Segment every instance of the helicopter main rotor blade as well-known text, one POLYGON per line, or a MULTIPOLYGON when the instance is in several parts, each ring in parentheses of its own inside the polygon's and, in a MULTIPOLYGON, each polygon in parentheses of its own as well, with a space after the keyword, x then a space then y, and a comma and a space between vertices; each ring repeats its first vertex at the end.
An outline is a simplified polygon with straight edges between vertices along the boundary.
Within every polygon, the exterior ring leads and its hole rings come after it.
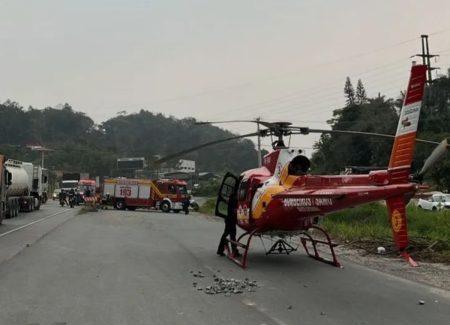
POLYGON ((212 121, 196 122, 193 124, 198 125, 214 124, 231 123, 239 123, 243 122, 248 123, 259 123, 258 121, 254 120, 228 120, 226 121, 212 121))
POLYGON ((253 136, 261 135, 263 131, 259 132, 255 132, 251 133, 217 140, 209 142, 193 147, 186 149, 156 160, 152 162, 155 166, 160 164, 181 156, 188 153, 193 152, 206 147, 230 141, 253 136))
POLYGON ((213 121, 197 122, 193 124, 200 125, 213 124, 234 123, 252 123, 259 124, 268 128, 271 129, 287 128, 292 124, 289 122, 270 122, 259 120, 229 120, 225 121, 213 121))
MULTIPOLYGON (((299 130, 302 134, 306 135, 310 133, 317 133, 340 134, 361 135, 365 135, 378 137, 391 138, 391 139, 395 138, 395 135, 392 135, 372 132, 368 132, 348 130, 335 130, 315 129, 311 129, 307 127, 297 127, 293 126, 289 128, 299 130)), ((439 142, 421 139, 416 138, 416 142, 438 145, 439 145, 439 142)))
POLYGON ((418 174, 419 178, 422 179, 423 177, 438 160, 446 153, 448 148, 448 144, 447 139, 444 139, 433 151, 427 159, 426 159, 422 168, 418 174))

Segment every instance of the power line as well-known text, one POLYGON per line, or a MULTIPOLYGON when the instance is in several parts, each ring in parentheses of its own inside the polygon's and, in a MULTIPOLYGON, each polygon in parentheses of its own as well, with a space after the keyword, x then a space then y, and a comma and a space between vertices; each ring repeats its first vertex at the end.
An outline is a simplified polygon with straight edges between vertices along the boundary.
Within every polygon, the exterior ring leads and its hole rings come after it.
MULTIPOLYGON (((215 89, 202 91, 194 93, 165 98, 148 103, 148 105, 163 104, 168 102, 172 102, 186 99, 204 96, 213 93, 221 92, 246 87, 259 82, 265 82, 270 81, 274 79, 288 77, 304 73, 304 68, 303 70, 288 73, 269 76, 259 78, 249 81, 232 85, 227 86, 215 89)), ((408 39, 371 50, 358 53, 333 60, 326 62, 320 63, 313 66, 310 68, 319 68, 324 67, 345 61, 369 55, 381 52, 385 50, 389 49, 416 41, 417 37, 408 39)), ((432 33, 432 35, 436 35, 447 31, 449 30, 443 30, 432 33)))
MULTIPOLYGON (((338 82, 342 81, 342 77, 331 82, 324 85, 324 84, 312 86, 301 90, 292 92, 281 96, 247 105, 224 110, 212 112, 213 114, 209 115, 209 118, 216 118, 221 115, 217 113, 226 112, 226 116, 230 116, 230 113, 236 111, 240 112, 244 110, 246 113, 255 112, 254 114, 259 114, 262 112, 269 110, 273 107, 278 107, 281 102, 288 102, 294 100, 301 96, 302 101, 309 98, 314 97, 315 100, 314 94, 320 94, 320 97, 327 96, 329 93, 327 89, 333 88, 334 94, 340 92, 340 86, 337 85, 338 82), (266 107, 267 109, 261 111, 262 107, 266 107), (339 90, 335 89, 339 86, 339 90)), ((389 67, 393 65, 398 66, 402 62, 410 59, 408 57, 403 59, 394 61, 387 64, 357 73, 351 74, 351 78, 360 77, 366 74, 373 75, 372 72, 389 67)), ((385 77, 385 74, 377 73, 375 75, 379 75, 385 77)))

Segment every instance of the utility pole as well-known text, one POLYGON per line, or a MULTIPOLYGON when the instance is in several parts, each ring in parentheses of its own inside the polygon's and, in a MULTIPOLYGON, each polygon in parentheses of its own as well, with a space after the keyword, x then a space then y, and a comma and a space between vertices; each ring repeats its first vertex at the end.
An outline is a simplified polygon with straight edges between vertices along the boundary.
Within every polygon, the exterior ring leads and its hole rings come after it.
POLYGON ((433 82, 432 77, 432 70, 435 70, 439 68, 435 67, 431 67, 431 64, 430 59, 434 57, 438 57, 439 55, 430 54, 429 52, 428 35, 421 35, 422 49, 422 54, 418 54, 414 55, 422 58, 423 65, 427 65, 427 70, 428 74, 427 83, 430 84, 433 82))
POLYGON ((44 168, 44 153, 47 152, 53 151, 55 150, 51 149, 38 145, 28 145, 27 147, 33 151, 40 151, 41 153, 41 167, 44 168))
POLYGON ((262 165, 261 148, 261 142, 260 131, 260 127, 259 120, 260 122, 260 117, 258 117, 257 119, 256 117, 257 131, 258 133, 257 138, 258 156, 258 167, 261 167, 262 165))

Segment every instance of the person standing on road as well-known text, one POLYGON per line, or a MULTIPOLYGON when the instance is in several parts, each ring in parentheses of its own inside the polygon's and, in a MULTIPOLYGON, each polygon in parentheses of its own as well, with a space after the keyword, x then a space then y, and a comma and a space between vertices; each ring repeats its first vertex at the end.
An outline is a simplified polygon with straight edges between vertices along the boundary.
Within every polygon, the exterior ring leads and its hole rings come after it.
MULTIPOLYGON (((217 251, 217 255, 224 256, 225 245, 227 244, 227 236, 229 236, 231 241, 236 241, 236 233, 237 215, 236 211, 237 205, 237 195, 236 191, 233 191, 229 198, 228 204, 227 215, 225 219, 224 218, 225 224, 225 228, 220 240, 220 242, 217 251)), ((237 248, 236 244, 231 244, 233 256, 239 258, 240 254, 237 248)))

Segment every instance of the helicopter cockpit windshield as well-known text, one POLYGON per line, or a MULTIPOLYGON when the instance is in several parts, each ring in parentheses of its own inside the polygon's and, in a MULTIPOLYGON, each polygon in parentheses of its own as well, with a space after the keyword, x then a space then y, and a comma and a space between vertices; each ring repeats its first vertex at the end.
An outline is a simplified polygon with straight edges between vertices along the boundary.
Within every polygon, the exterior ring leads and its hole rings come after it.
POLYGON ((302 155, 298 155, 289 163, 288 170, 289 175, 299 176, 306 175, 310 167, 310 162, 308 158, 302 155))

